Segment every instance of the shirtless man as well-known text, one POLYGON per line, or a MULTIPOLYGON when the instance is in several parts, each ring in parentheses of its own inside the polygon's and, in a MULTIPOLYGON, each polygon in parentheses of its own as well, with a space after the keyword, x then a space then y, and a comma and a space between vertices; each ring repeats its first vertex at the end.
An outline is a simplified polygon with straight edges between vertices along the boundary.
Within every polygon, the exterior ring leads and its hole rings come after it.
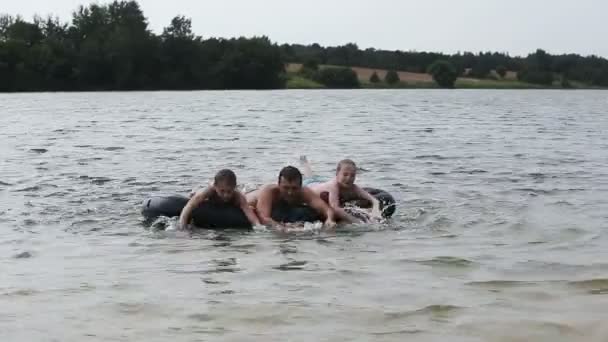
POLYGON ((248 204, 256 209, 261 223, 266 225, 270 225, 276 227, 282 224, 272 219, 272 208, 280 206, 296 206, 307 205, 313 209, 325 219, 324 223, 326 228, 332 228, 336 225, 333 210, 316 194, 312 190, 302 186, 302 175, 298 169, 292 166, 286 166, 279 172, 278 184, 273 184, 267 185, 258 190, 247 194, 247 200, 248 204))

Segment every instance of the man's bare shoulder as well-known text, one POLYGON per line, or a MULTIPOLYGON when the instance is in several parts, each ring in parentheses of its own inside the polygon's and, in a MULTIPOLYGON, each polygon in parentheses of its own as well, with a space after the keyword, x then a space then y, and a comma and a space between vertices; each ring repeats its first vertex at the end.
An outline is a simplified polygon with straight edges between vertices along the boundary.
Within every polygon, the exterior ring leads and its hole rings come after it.
POLYGON ((323 192, 324 191, 328 191, 332 190, 333 191, 337 189, 337 182, 333 179, 326 182, 311 185, 309 188, 310 188, 317 193, 323 192))
POLYGON ((263 185, 258 191, 263 192, 272 192, 277 190, 278 189, 278 185, 276 184, 265 184, 267 185, 263 185))
POLYGON ((276 195, 278 191, 278 185, 274 184, 266 184, 268 185, 264 185, 257 190, 256 189, 254 197, 260 199, 258 198, 270 196, 272 197, 276 196, 276 195))
POLYGON ((302 187, 302 195, 305 200, 309 201, 315 198, 320 198, 320 197, 319 193, 310 188, 306 187, 302 187))
POLYGON ((306 196, 312 195, 316 194, 316 192, 313 188, 304 186, 301 189, 301 193, 306 196))
POLYGON ((255 203, 263 194, 274 193, 278 188, 279 187, 275 184, 268 184, 262 186, 256 190, 250 192, 246 194, 247 201, 250 203, 255 203))

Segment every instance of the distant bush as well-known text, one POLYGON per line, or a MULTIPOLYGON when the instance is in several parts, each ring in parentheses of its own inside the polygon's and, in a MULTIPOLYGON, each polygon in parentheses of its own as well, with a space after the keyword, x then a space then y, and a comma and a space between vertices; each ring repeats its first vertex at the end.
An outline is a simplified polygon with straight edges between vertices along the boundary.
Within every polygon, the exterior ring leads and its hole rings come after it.
POLYGON ((374 71, 370 78, 370 82, 373 83, 379 83, 381 81, 377 73, 374 71))
POLYGON ((305 69, 314 70, 314 71, 318 71, 319 67, 319 62, 315 59, 310 59, 303 63, 302 67, 305 69))
POLYGON ((329 88, 359 88, 360 86, 359 80, 356 73, 352 69, 344 67, 331 67, 319 70, 315 77, 315 81, 319 82, 329 88))
POLYGON ((317 60, 315 59, 310 59, 308 60, 302 64, 302 67, 299 72, 301 75, 307 78, 314 78, 319 69, 319 64, 317 60))
POLYGON ((500 65, 496 68, 496 72, 501 78, 505 78, 506 74, 507 74, 507 70, 505 66, 501 65, 500 65))
POLYGON ((389 70, 386 75, 385 78, 386 83, 393 85, 401 81, 397 72, 393 70, 389 70))

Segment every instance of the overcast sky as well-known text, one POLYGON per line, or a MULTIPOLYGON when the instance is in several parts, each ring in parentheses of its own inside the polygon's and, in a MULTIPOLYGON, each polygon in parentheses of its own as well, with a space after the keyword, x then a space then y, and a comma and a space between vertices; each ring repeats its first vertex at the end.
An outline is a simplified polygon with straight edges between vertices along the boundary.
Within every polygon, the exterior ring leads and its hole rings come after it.
MULTIPOLYGON (((275 0, 139 0, 140 4, 153 30, 159 33, 177 13, 192 18, 194 33, 207 37, 225 37, 265 35, 277 43, 319 43, 323 45, 339 45, 351 42, 357 43, 360 48, 374 47, 379 49, 428 51, 453 53, 459 51, 492 51, 507 52, 513 55, 524 55, 540 47, 554 54, 572 52, 585 55, 594 54, 608 57, 608 0, 309 0, 305 1, 275 0)), ((71 12, 81 4, 89 4, 88 0, 0 0, 0 13, 20 14, 29 19, 35 14, 54 14, 65 20, 71 19, 71 12)))

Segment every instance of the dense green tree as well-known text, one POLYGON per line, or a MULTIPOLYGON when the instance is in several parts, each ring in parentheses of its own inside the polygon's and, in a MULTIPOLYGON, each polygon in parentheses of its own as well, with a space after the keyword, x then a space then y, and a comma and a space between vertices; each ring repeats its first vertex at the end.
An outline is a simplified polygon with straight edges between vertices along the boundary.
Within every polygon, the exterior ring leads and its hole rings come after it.
POLYGON ((549 71, 544 71, 534 68, 524 68, 517 73, 517 78, 521 81, 542 85, 549 86, 553 83, 554 79, 554 74, 549 71))
POLYGON ((302 66, 303 68, 314 71, 318 71, 319 67, 319 63, 318 60, 314 59, 310 59, 306 61, 305 61, 302 66))
POLYGON ((270 89, 283 87, 285 82, 284 71, 284 65, 280 55, 279 49, 271 43, 267 37, 260 37, 251 39, 240 38, 231 40, 229 46, 219 62, 218 70, 224 79, 224 88, 233 89, 270 89))
POLYGON ((467 76, 483 79, 483 78, 487 78, 491 71, 490 67, 486 65, 480 64, 478 65, 477 65, 472 68, 467 76))
POLYGON ((88 6, 81 6, 74 12, 69 25, 51 17, 46 19, 36 18, 31 22, 5 15, 0 17, 0 91, 45 90, 184 89, 279 88, 284 86, 284 63, 280 49, 266 38, 213 39, 203 40, 193 34, 191 20, 181 16, 175 17, 161 35, 155 35, 149 30, 147 20, 136 1, 114 1, 107 4, 92 4, 88 6))
POLYGON ((428 69, 428 73, 431 74, 434 80, 440 87, 445 88, 453 88, 458 75, 454 66, 450 62, 443 60, 439 60, 432 64, 428 69))
POLYGON ((11 16, 6 14, 0 14, 0 41, 4 41, 8 40, 8 33, 9 29, 13 24, 15 19, 11 16))
POLYGON ((331 67, 320 69, 315 78, 318 82, 330 88, 358 88, 360 85, 357 75, 352 69, 343 67, 331 67))
POLYGON ((163 39, 173 39, 194 40, 195 36, 192 31, 192 23, 191 19, 183 16, 177 16, 172 19, 171 23, 168 27, 164 28, 162 35, 163 39))

